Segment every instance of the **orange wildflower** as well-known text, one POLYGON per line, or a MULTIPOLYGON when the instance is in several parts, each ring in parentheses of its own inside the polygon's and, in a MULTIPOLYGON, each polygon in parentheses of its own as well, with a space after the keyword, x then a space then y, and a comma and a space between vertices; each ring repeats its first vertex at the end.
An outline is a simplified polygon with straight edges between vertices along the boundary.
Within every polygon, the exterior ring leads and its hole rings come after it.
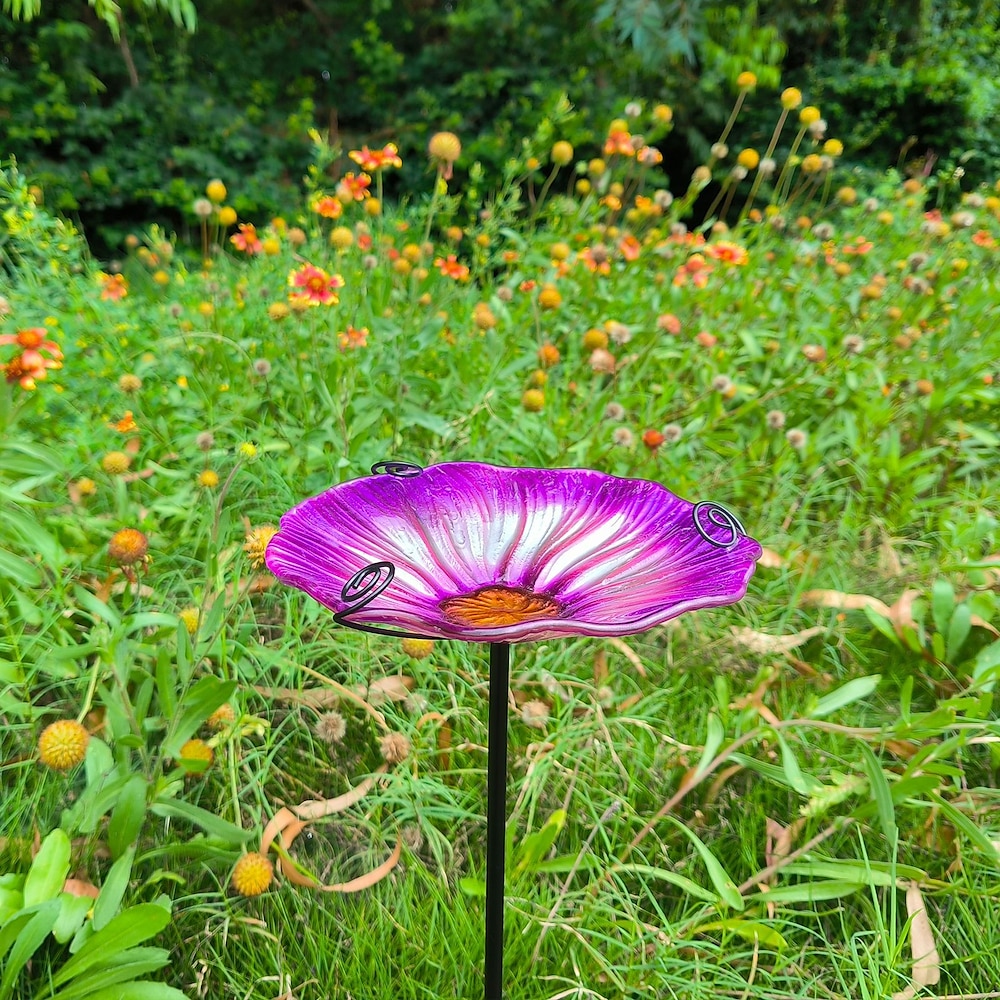
POLYGON ((401 168, 402 162, 398 154, 398 149, 395 144, 389 143, 380 150, 371 150, 365 145, 359 150, 353 150, 349 152, 349 157, 365 171, 370 173, 386 167, 401 168))
POLYGON ((337 194, 343 201, 363 201, 371 196, 369 189, 371 182, 371 176, 365 172, 356 175, 352 172, 348 172, 337 185, 337 194))
POLYGON ((342 215, 343 207, 341 200, 335 196, 329 195, 321 195, 314 200, 312 207, 315 212, 323 218, 336 219, 342 215))
POLYGON ((339 275, 332 275, 320 268, 309 263, 289 273, 288 284, 294 290, 289 293, 289 300, 294 304, 306 306, 334 305, 340 302, 336 290, 344 286, 344 279, 339 275))
POLYGON ((117 301, 125 297, 128 293, 128 284, 127 280, 123 274, 110 274, 102 273, 98 276, 102 286, 100 297, 103 300, 117 301))
POLYGON ((604 145, 604 155, 611 155, 617 154, 630 157, 635 156, 635 150, 632 144, 632 135, 626 130, 616 130, 611 131, 608 136, 604 145))
POLYGON ((23 389, 30 390, 35 388, 36 380, 44 379, 48 369, 61 368, 63 355, 56 343, 47 339, 48 331, 43 327, 34 327, 20 330, 15 334, 0 335, 0 345, 14 344, 23 349, 22 353, 0 367, 6 381, 11 384, 17 382, 23 389), (46 358, 45 353, 52 355, 46 358))
POLYGON ((618 244, 618 248, 625 260, 630 262, 638 259, 641 252, 641 245, 638 239, 633 235, 629 234, 622 238, 618 244))
POLYGON ((434 266, 438 268, 442 274, 447 276, 457 281, 463 281, 468 280, 470 272, 469 267, 457 261, 456 255, 452 254, 444 258, 437 258, 434 262, 434 266))
POLYGON ((230 241, 237 249, 250 255, 255 255, 263 251, 263 242, 257 237, 256 228, 252 223, 243 223, 238 226, 239 232, 230 237, 230 241))
POLYGON ((370 334, 370 330, 366 327, 358 328, 348 325, 346 331, 337 333, 338 345, 341 350, 354 349, 362 348, 367 346, 367 339, 370 334))
POLYGON ((749 256, 745 248, 735 243, 724 241, 707 244, 704 249, 705 255, 728 264, 742 266, 748 262, 749 256))
POLYGON ((638 162, 645 166, 653 166, 661 164, 663 160, 662 153, 656 147, 646 146, 642 146, 636 153, 636 158, 638 162))
POLYGON ((123 434, 132 432, 137 430, 138 426, 134 419, 133 412, 128 410, 121 419, 110 424, 111 428, 123 434))

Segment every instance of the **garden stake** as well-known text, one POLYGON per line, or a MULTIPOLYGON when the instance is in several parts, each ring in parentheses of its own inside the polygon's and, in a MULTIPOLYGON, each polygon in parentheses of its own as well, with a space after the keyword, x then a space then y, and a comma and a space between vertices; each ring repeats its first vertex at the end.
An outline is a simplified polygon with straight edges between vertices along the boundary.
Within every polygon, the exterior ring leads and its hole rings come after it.
POLYGON ((502 1000, 506 821, 507 742, 507 712, 510 666, 510 645, 506 643, 490 643, 488 743, 485 929, 485 1000, 502 1000))
POLYGON ((445 463, 425 469, 407 462, 387 461, 372 466, 373 478, 344 482, 286 512, 266 551, 266 564, 278 579, 306 591, 333 611, 337 624, 396 638, 455 639, 489 645, 486 872, 484 963, 485 1000, 503 1000, 508 695, 511 642, 577 636, 619 636, 644 631, 690 610, 741 600, 762 549, 728 510, 713 502, 690 503, 655 482, 625 479, 585 469, 515 469, 470 462, 445 463))

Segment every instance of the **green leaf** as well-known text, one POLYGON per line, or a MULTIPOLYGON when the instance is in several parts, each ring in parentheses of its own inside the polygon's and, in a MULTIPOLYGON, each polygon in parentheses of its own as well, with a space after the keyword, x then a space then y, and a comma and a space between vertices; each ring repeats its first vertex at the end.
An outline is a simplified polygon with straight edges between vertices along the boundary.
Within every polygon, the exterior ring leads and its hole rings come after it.
POLYGON ((946 635, 945 657, 948 663, 953 664, 958 661, 961 649, 971 630, 971 610, 967 604, 961 603, 956 606, 949 622, 946 635))
POLYGON ((52 996, 49 1000, 80 1000, 92 997, 95 992, 102 992, 112 985, 136 980, 138 977, 161 968, 170 961, 170 954, 167 949, 154 947, 138 947, 129 949, 119 954, 115 962, 114 968, 98 968, 75 978, 72 982, 52 996))
POLYGON ((137 774, 131 776, 122 789, 111 815, 108 828, 108 842, 112 857, 118 858, 137 839, 146 815, 147 782, 142 776, 137 774))
POLYGON ((65 963, 52 979, 51 986, 57 987, 82 974, 103 965, 113 966, 122 953, 158 933, 169 923, 170 913, 166 908, 155 904, 147 903, 132 907, 116 916, 102 929, 93 934, 78 952, 65 963))
POLYGON ((92 921, 95 932, 99 931, 110 923, 120 910, 121 902, 128 887, 135 852, 133 847, 115 861, 108 873, 95 903, 92 921))
POLYGON ((955 605, 955 593, 952 584, 947 579, 937 579, 932 586, 931 604, 932 616, 937 632, 945 634, 955 605))
POLYGON ((788 780, 788 784, 797 792, 807 798, 823 787, 821 782, 813 776, 804 775, 790 746, 779 731, 774 733, 781 752, 782 767, 788 780))
POLYGON ((758 904, 773 903, 777 904, 808 903, 840 898, 853 894, 867 887, 864 883, 830 879, 775 887, 764 893, 756 894, 748 898, 747 902, 758 904))
POLYGON ((58 943, 65 944, 74 936, 82 925, 94 902, 92 898, 85 896, 78 896, 65 892, 60 894, 61 909, 52 931, 53 936, 58 943))
POLYGON ((981 689, 988 692, 993 690, 998 676, 998 668, 1000 668, 1000 639, 979 650, 971 665, 973 678, 981 689))
POLYGON ((890 851, 894 850, 898 840, 898 829, 895 821, 894 806, 892 792, 883 768, 868 745, 861 742, 862 762, 868 781, 870 790, 874 798, 881 827, 889 843, 890 851))
POLYGON ((719 904, 720 896, 714 892, 694 881, 668 869, 636 863, 615 865, 610 869, 609 874, 619 873, 632 874, 666 882, 679 888, 690 896, 712 904, 719 904))
POLYGON ((822 718, 852 703, 867 697, 874 692, 881 680, 881 674, 877 674, 853 679, 820 699, 809 714, 811 718, 822 718))
POLYGON ((786 948, 786 941, 778 932, 766 924, 759 921, 745 920, 741 918, 727 918, 700 925, 691 932, 696 934, 719 930, 728 931, 736 934, 751 941, 758 941, 767 947, 780 948, 786 948))
POLYGON ((27 875, 24 886, 24 906, 28 907, 57 897, 69 873, 71 850, 71 843, 67 834, 60 829, 55 829, 45 837, 27 875))
POLYGON ((145 981, 137 981, 108 987, 86 995, 86 1000, 188 1000, 187 995, 181 991, 164 983, 145 981))
POLYGON ((190 739, 213 711, 230 698, 236 687, 236 681, 224 681, 217 677, 207 676, 197 681, 181 700, 170 733, 163 743, 163 751, 168 756, 176 758, 185 742, 190 739))
POLYGON ((472 877, 464 877, 458 880, 459 889, 468 896, 477 898, 486 896, 486 886, 484 880, 472 877))
POLYGON ((236 845, 241 844, 255 836, 253 831, 244 830, 206 810, 181 800, 157 800, 150 806, 150 811, 158 816, 183 819, 203 829, 208 834, 221 840, 236 845))
POLYGON ((725 736, 724 726, 718 716, 713 713, 708 715, 706 741, 694 775, 693 782, 697 781, 705 773, 711 762, 716 756, 725 736))
POLYGON ((524 837, 519 847, 517 859, 515 865, 515 872, 520 874, 539 863, 550 849, 556 838, 564 826, 567 816, 566 811, 561 809, 555 811, 540 829, 524 837))
POLYGON ((12 995, 15 982, 24 966, 49 935, 59 914, 60 904, 59 899, 51 898, 40 905, 20 929, 3 966, 3 974, 0 980, 0 1000, 8 1000, 12 995))
POLYGON ((723 901, 732 908, 740 911, 744 909, 745 903, 735 883, 725 870, 721 863, 702 840, 692 831, 673 817, 665 817, 676 826, 693 844, 701 857, 711 881, 714 887, 723 901))
POLYGON ((967 837, 977 847, 995 862, 1000 858, 1000 852, 991 839, 975 822, 936 792, 932 792, 928 797, 930 801, 934 802, 952 825, 967 837))

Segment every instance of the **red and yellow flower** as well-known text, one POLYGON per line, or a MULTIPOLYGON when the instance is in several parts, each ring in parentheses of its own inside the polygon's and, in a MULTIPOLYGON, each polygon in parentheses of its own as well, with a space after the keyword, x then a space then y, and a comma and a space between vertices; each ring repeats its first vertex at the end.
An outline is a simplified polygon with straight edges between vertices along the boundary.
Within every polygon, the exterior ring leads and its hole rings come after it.
POLYGON ((456 255, 451 254, 444 258, 438 257, 434 262, 434 266, 437 267, 442 274, 457 281, 463 281, 468 280, 470 271, 468 266, 459 262, 456 255))
POLYGON ((337 194, 344 201, 363 201, 371 196, 370 188, 372 177, 366 173, 355 174, 349 171, 340 181, 337 186, 337 194))
POLYGON ((396 144, 388 143, 380 150, 370 150, 366 144, 359 150, 351 150, 348 156, 366 172, 371 173, 387 167, 401 168, 402 164, 396 144))
POLYGON ((288 283, 292 290, 288 296, 292 305, 305 306, 334 305, 339 302, 338 290, 344 286, 344 279, 339 274, 331 274, 323 269, 311 264, 306 264, 289 274, 288 283))
POLYGON ((113 274, 100 273, 98 278, 102 286, 100 297, 103 300, 117 301, 125 297, 128 293, 128 282, 124 275, 119 273, 113 274))
POLYGON ((11 384, 17 383, 26 390, 35 389, 36 381, 46 378, 48 369, 56 369, 62 367, 63 353, 54 341, 47 339, 48 331, 43 327, 33 327, 20 330, 15 334, 7 334, 0 336, 0 345, 14 344, 21 349, 21 353, 0 367, 6 381, 11 384))
POLYGON ((239 232, 230 236, 230 241, 237 249, 250 255, 260 254, 264 249, 263 244, 257 235, 256 228, 252 223, 243 223, 238 226, 239 232))

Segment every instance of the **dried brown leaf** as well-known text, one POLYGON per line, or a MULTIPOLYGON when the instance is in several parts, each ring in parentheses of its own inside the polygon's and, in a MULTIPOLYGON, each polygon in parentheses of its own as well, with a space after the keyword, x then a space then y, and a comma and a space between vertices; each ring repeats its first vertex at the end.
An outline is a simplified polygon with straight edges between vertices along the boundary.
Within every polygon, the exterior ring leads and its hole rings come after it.
POLYGON ((912 615, 912 608, 915 601, 920 595, 921 591, 914 589, 907 589, 889 609, 888 617, 892 623, 897 634, 902 635, 906 628, 918 630, 918 624, 912 615))
POLYGON ((940 960, 934 935, 919 886, 916 882, 910 882, 906 892, 906 906, 910 921, 910 944, 913 961, 911 972, 911 985, 893 995, 893 1000, 912 1000, 918 993, 921 988, 937 984, 941 978, 940 960))
POLYGON ((757 565, 762 568, 771 569, 777 569, 782 568, 787 564, 787 560, 775 551, 767 547, 763 547, 761 556, 757 559, 757 565))
POLYGON ((365 698, 370 705, 379 705, 391 701, 397 702, 405 699, 414 686, 414 679, 404 675, 390 675, 390 676, 378 679, 369 684, 354 686, 353 690, 360 697, 365 698))
POLYGON ((891 617, 890 607, 882 601, 869 595, 847 593, 830 589, 815 589, 804 592, 801 596, 800 602, 807 605, 845 610, 861 610, 868 607, 887 618, 891 617))
POLYGON ((785 653, 800 646, 815 636, 826 632, 826 626, 814 626, 799 632, 780 636, 755 631, 749 628, 732 626, 731 632, 738 643, 753 652, 762 654, 779 653, 785 653))
POLYGON ((69 878, 64 881, 62 891, 78 897, 86 897, 96 899, 99 894, 99 888, 88 881, 74 878, 69 878))

